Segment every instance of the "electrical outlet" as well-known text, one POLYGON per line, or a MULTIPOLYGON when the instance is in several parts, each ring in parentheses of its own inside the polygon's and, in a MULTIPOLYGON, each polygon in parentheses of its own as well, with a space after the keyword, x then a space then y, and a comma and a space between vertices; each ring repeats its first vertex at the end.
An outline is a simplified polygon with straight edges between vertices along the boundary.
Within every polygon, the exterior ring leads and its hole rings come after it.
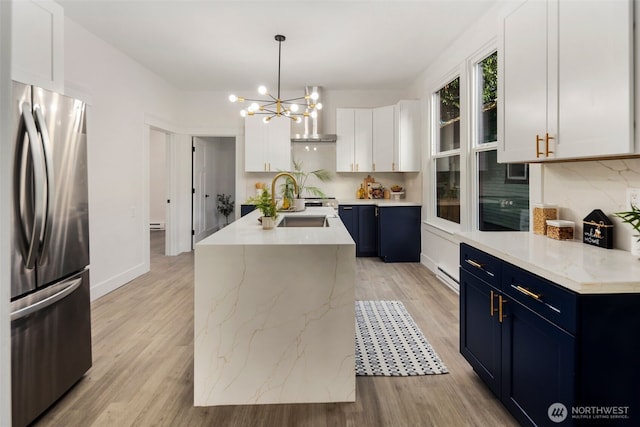
POLYGON ((640 188, 627 188, 627 205, 630 207, 634 206, 639 209, 640 209, 640 188))

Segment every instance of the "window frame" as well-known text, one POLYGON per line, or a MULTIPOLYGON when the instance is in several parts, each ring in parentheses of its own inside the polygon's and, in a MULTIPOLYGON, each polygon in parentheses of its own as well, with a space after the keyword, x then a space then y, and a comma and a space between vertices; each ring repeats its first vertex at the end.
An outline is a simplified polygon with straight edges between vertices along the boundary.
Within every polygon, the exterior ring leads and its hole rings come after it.
POLYGON ((456 67, 442 77, 429 93, 429 107, 428 116, 430 125, 429 140, 430 155, 429 166, 430 171, 428 175, 430 179, 427 215, 426 223, 451 234, 463 230, 463 225, 467 219, 467 213, 464 207, 467 196, 467 179, 465 153, 465 147, 468 143, 467 126, 467 99, 466 94, 467 88, 465 67, 456 67), (436 175, 437 171, 436 162, 441 158, 451 157, 456 155, 460 156, 460 189, 459 193, 460 205, 460 223, 456 223, 437 216, 437 179, 436 175), (459 87, 460 101, 460 148, 437 152, 440 128, 438 123, 439 115, 439 91, 447 84, 456 79, 460 79, 459 87))
MULTIPOLYGON (((479 108, 479 97, 481 92, 480 85, 480 77, 479 66, 482 61, 498 51, 497 46, 497 41, 493 40, 480 49, 473 55, 468 58, 466 66, 469 78, 469 122, 468 159, 466 163, 469 173, 468 186, 469 190, 467 202, 469 207, 468 212, 469 216, 469 220, 466 225, 465 230, 479 231, 479 153, 486 151, 497 150, 500 138, 500 134, 498 133, 495 141, 484 143, 480 143, 479 138, 480 129, 479 108)), ((498 128, 500 125, 500 117, 498 117, 498 128)), ((499 103, 500 97, 498 93, 497 98, 499 103)))

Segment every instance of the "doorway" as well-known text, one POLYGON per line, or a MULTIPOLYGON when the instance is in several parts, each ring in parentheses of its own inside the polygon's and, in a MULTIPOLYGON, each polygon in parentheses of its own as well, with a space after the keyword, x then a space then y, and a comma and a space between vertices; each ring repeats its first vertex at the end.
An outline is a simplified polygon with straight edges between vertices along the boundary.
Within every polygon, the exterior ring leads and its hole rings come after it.
MULTIPOLYGON (((235 203, 235 158, 236 142, 235 137, 196 136, 192 138, 192 191, 193 195, 192 202, 192 249, 197 242, 214 233, 226 225, 226 217, 218 212, 218 195, 227 195, 231 197, 231 201, 235 203)), ((229 215, 229 222, 234 218, 229 215)))
POLYGON ((158 129, 151 128, 149 132, 149 181, 150 185, 149 194, 149 228, 151 235, 150 241, 157 246, 161 240, 163 242, 162 249, 163 253, 167 252, 166 230, 168 224, 167 203, 169 179, 168 156, 170 135, 158 129))

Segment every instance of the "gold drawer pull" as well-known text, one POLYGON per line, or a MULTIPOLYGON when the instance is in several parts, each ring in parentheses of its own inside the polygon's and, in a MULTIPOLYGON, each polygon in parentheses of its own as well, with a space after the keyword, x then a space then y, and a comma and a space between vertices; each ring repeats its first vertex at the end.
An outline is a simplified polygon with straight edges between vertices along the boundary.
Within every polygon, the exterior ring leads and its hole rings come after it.
POLYGON ((525 288, 519 285, 512 285, 512 287, 513 287, 520 292, 537 300, 539 300, 542 296, 542 294, 536 294, 525 288))
POLYGON ((469 259, 465 259, 466 262, 472 266, 482 270, 489 275, 493 277, 496 276, 491 272, 489 271, 484 268, 483 264, 480 263, 476 261, 469 259))
POLYGON ((494 306, 494 299, 496 295, 493 290, 490 290, 490 316, 493 317, 495 312, 497 311, 494 306))

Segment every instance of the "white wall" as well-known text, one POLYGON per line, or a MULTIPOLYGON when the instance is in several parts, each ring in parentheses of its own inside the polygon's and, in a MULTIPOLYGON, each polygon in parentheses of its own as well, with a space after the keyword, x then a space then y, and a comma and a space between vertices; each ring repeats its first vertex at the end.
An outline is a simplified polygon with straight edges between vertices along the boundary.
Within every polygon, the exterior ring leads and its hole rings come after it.
POLYGON ((10 333, 10 310, 9 306, 10 296, 10 251, 9 247, 10 223, 10 208, 11 192, 10 187, 12 166, 11 161, 11 154, 10 132, 12 120, 9 112, 11 103, 7 101, 10 97, 11 89, 11 2, 0 1, 0 144, 0 285, 0 397, 0 426, 11 426, 11 363, 10 350, 11 346, 10 333))
POLYGON ((640 188, 640 159, 575 162, 552 164, 547 164, 543 166, 544 202, 558 204, 560 208, 560 218, 576 221, 576 236, 581 239, 582 233, 582 220, 594 209, 600 209, 614 221, 614 248, 630 250, 631 243, 632 227, 627 224, 623 224, 619 218, 613 216, 613 212, 628 211, 630 208, 626 200, 626 188, 640 188))
POLYGON ((148 134, 145 130, 145 115, 149 114, 171 120, 176 114, 177 92, 160 78, 70 20, 65 18, 65 87, 73 88, 76 95, 84 94, 89 103, 87 111, 90 221, 91 295, 94 299, 118 287, 148 270, 148 159, 148 134))
MULTIPOLYGON (((427 219, 427 206, 431 197, 430 192, 432 176, 429 162, 426 161, 429 151, 427 135, 429 131, 428 114, 428 103, 432 93, 436 91, 445 83, 444 79, 453 73, 461 73, 461 97, 464 97, 464 85, 465 63, 467 59, 496 40, 499 27, 499 19, 518 2, 511 3, 500 3, 496 5, 463 34, 439 56, 432 66, 427 69, 414 83, 408 91, 423 100, 423 170, 422 181, 423 219, 427 219)), ((422 229, 422 247, 421 262, 437 274, 439 266, 453 277, 458 278, 458 253, 459 241, 452 233, 423 222, 422 229)), ((461 198, 462 208, 461 215, 465 208, 464 193, 461 198)), ((464 177, 461 173, 461 179, 465 182, 464 177)))
POLYGON ((166 158, 167 145, 166 143, 167 135, 164 133, 153 129, 150 131, 149 154, 149 180, 150 184, 149 209, 149 219, 150 223, 157 223, 164 225, 166 221, 166 201, 167 197, 166 182, 166 175, 167 171, 166 158))

